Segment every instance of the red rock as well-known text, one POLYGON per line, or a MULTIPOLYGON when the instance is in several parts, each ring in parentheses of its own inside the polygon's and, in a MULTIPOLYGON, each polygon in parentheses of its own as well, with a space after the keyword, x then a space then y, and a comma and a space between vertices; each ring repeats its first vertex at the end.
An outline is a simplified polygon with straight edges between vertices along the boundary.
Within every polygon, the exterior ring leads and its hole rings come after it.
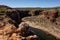
POLYGON ((44 17, 47 17, 47 11, 43 11, 42 14, 44 17))
POLYGON ((56 13, 57 11, 53 9, 49 9, 51 10, 48 10, 48 14, 49 20, 52 24, 55 20, 55 19, 58 15, 58 13, 56 13))
POLYGON ((27 39, 28 40, 37 40, 37 36, 35 35, 30 35, 32 36, 28 36, 27 39))
POLYGON ((56 22, 59 26, 60 24, 60 17, 56 18, 56 22))

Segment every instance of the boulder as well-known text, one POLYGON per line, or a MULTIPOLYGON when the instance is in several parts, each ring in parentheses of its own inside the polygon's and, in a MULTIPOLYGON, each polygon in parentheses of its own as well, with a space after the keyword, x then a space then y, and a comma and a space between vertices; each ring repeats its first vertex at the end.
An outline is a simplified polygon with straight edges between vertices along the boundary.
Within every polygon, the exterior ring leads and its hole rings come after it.
POLYGON ((36 35, 32 35, 30 36, 29 36, 25 39, 30 40, 37 40, 37 36, 36 35))
POLYGON ((25 37, 29 36, 30 29, 29 25, 23 22, 19 25, 18 31, 19 30, 20 31, 20 35, 25 37))
POLYGON ((29 25, 24 22, 23 22, 19 25, 18 32, 19 30, 19 35, 23 37, 27 37, 25 38, 32 40, 33 38, 33 40, 37 39, 37 35, 31 30, 29 25))

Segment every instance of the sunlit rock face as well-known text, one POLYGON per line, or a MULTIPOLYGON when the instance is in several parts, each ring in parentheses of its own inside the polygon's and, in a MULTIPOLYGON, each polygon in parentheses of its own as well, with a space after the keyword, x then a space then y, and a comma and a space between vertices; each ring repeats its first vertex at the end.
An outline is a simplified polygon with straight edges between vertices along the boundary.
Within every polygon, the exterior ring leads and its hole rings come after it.
POLYGON ((36 36, 32 30, 31 30, 29 25, 23 22, 19 25, 18 31, 20 31, 20 33, 19 34, 24 37, 26 37, 26 39, 33 40, 31 39, 36 40, 37 38, 37 34, 36 36))
POLYGON ((13 40, 11 39, 16 40, 37 40, 37 35, 33 34, 35 33, 31 31, 33 30, 31 30, 29 25, 24 22, 22 22, 19 26, 19 28, 14 32, 16 33, 13 33, 11 37, 10 36, 9 40, 13 40))
POLYGON ((45 10, 41 12, 43 16, 43 17, 47 17, 48 16, 47 11, 46 12, 45 10))
POLYGON ((59 17, 57 19, 56 17, 56 22, 60 27, 60 17, 59 17))
POLYGON ((7 22, 11 19, 7 18, 3 18, 5 19, 1 20, 0 25, 1 23, 2 27, 0 27, 0 39, 3 40, 37 40, 37 35, 33 34, 35 33, 31 31, 33 30, 31 30, 29 25, 23 22, 20 24, 18 28, 15 27, 13 23, 7 22), (7 19, 8 19, 8 20, 7 21, 7 19), (3 24, 4 24, 4 25, 3 26, 3 24))
POLYGON ((11 25, 8 21, 9 19, 7 18, 2 19, 4 20, 0 20, 0 40, 9 40, 9 37, 11 34, 12 33, 16 30, 16 28, 12 23, 11 25), (7 19, 8 19, 8 20, 7 20, 7 19))

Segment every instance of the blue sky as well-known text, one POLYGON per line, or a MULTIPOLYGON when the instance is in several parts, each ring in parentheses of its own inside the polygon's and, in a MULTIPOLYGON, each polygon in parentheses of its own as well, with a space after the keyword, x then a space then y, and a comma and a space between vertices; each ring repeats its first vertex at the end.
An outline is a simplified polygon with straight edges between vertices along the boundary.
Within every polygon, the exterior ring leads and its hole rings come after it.
POLYGON ((0 5, 6 5, 12 7, 53 7, 60 6, 60 0, 0 0, 0 5))

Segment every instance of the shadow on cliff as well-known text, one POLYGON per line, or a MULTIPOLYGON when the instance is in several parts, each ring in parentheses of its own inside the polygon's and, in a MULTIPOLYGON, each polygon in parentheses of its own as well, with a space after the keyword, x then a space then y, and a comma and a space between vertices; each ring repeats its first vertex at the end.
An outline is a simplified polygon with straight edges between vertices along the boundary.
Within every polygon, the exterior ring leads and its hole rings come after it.
POLYGON ((40 40, 60 40, 60 39, 57 38, 50 34, 49 34, 46 32, 42 30, 36 28, 32 28, 31 26, 31 28, 39 38, 37 39, 40 40))

